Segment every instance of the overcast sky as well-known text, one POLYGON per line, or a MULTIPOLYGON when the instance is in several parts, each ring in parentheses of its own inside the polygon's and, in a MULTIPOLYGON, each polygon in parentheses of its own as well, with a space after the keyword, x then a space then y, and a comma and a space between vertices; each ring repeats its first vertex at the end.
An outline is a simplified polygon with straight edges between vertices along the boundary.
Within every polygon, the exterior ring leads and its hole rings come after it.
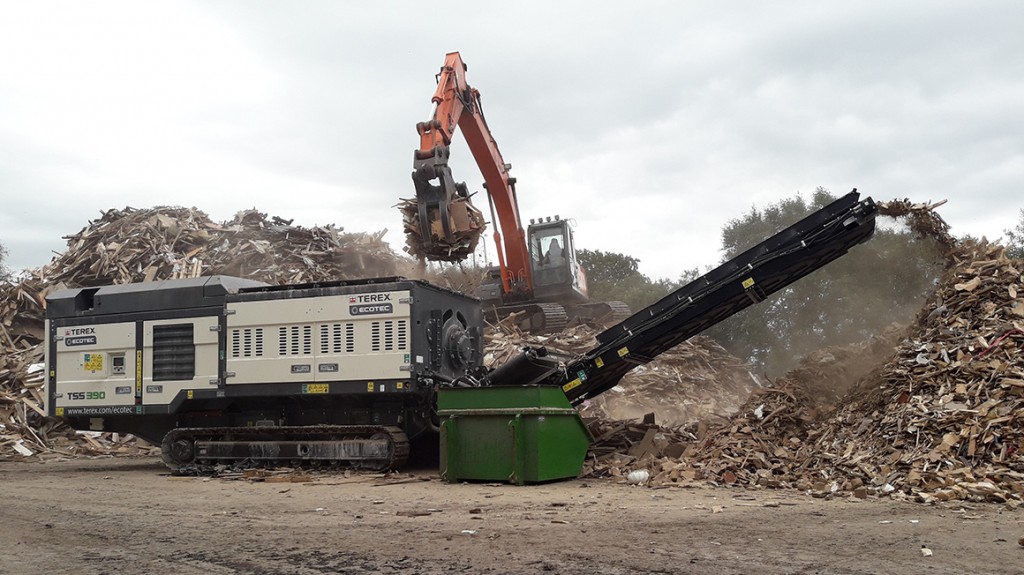
MULTIPOLYGON (((386 237, 397 250, 403 242, 397 199, 415 195, 410 177, 416 123, 427 119, 437 71, 448 51, 460 51, 469 68, 466 78, 480 91, 490 127, 517 181, 523 217, 559 214, 575 219, 577 246, 634 255, 650 278, 676 278, 682 270, 718 263, 721 227, 750 209, 823 186, 840 195, 854 187, 876 199, 950 200, 941 212, 957 234, 997 236, 1015 224, 1024 202, 1024 2, 538 2, 534 3, 320 2, 0 2, 0 235, 13 269, 41 266, 102 209, 164 205, 196 206, 221 221, 250 206, 307 225, 334 223, 350 231, 390 230, 386 237)), ((464 144, 452 148, 454 176, 481 190, 482 179, 464 144)))

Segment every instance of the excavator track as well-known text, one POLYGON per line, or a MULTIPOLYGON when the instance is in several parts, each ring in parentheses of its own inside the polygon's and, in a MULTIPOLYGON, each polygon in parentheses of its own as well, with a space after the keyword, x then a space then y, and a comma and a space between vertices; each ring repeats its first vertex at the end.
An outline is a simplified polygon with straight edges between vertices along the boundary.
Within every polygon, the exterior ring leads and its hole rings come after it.
POLYGON ((215 465, 229 465, 255 467, 285 464, 295 466, 342 466, 376 470, 399 468, 406 462, 409 452, 409 439, 400 428, 391 426, 319 425, 315 426, 281 426, 226 428, 179 428, 166 433, 161 445, 161 453, 164 463, 175 473, 202 473, 212 470, 215 465))
POLYGON ((571 311, 573 312, 572 324, 583 324, 598 327, 609 326, 619 323, 632 315, 631 308, 625 302, 617 301, 610 301, 606 302, 595 302, 575 305, 571 311))
POLYGON ((493 307, 485 311, 488 323, 496 324, 513 315, 516 327, 524 332, 539 333, 548 333, 561 331, 566 328, 569 323, 569 317, 564 306, 553 303, 533 303, 529 304, 513 305, 493 307))
POLYGON ((543 326, 540 331, 547 332, 555 332, 563 330, 568 324, 568 316, 564 307, 560 304, 546 303, 533 304, 537 310, 534 314, 534 319, 540 314, 543 318, 543 326))
POLYGON ((609 307, 610 314, 603 321, 607 324, 615 324, 619 323, 632 315, 632 310, 627 303, 619 301, 612 301, 603 303, 609 307))

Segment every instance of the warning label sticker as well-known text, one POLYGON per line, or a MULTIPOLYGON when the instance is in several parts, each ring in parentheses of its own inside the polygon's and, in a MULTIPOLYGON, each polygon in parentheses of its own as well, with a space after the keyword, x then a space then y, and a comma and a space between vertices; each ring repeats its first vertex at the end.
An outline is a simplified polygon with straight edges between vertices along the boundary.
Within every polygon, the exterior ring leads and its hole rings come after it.
POLYGON ((103 370, 104 362, 103 360, 104 354, 84 354, 83 368, 86 370, 94 373, 103 370))

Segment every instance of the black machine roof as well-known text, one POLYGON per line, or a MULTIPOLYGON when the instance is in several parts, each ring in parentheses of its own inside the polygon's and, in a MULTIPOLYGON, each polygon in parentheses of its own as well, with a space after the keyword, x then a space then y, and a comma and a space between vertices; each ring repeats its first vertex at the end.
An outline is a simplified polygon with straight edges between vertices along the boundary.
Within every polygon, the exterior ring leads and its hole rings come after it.
POLYGON ((189 309, 222 306, 227 295, 245 288, 255 288, 268 286, 263 282, 228 276, 214 276, 95 287, 89 287, 60 290, 48 296, 46 317, 50 319, 84 317, 170 309, 189 309))

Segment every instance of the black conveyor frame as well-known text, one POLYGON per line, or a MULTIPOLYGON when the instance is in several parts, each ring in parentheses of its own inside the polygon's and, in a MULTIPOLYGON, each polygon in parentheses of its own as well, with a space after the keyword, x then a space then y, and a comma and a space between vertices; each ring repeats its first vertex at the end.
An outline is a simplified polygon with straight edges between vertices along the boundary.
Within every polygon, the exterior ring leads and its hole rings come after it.
POLYGON ((570 401, 575 404, 611 389, 632 368, 645 363, 689 338, 778 291, 845 254, 850 248, 869 239, 873 233, 877 210, 871 198, 860 200, 857 192, 853 191, 665 297, 598 335, 598 345, 581 357, 568 363, 565 370, 552 375, 546 383, 560 385, 570 401))

